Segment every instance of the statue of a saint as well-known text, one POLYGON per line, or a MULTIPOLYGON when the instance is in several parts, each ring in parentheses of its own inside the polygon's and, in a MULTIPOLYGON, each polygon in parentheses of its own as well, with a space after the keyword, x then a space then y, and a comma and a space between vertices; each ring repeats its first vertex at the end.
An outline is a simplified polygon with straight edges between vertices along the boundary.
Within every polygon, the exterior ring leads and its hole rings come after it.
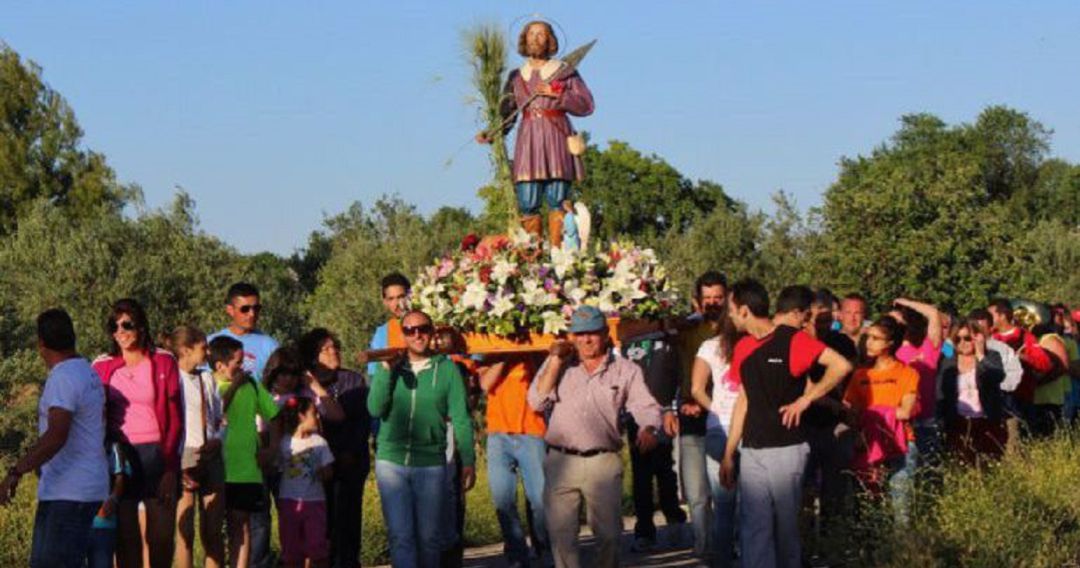
MULTIPOLYGON (((512 168, 517 203, 523 229, 542 237, 541 197, 548 205, 548 237, 553 246, 562 246, 563 201, 569 199, 572 183, 584 179, 584 169, 581 155, 584 151, 584 143, 573 129, 568 116, 588 116, 595 110, 592 94, 576 70, 569 73, 559 73, 566 63, 552 57, 559 51, 558 41, 550 24, 543 21, 532 21, 525 26, 520 34, 517 47, 519 54, 527 59, 521 67, 510 72, 504 91, 501 113, 506 120, 518 109, 520 125, 517 132, 512 168)), ((515 121, 508 121, 506 134, 513 128, 515 121)), ((481 142, 489 142, 482 133, 477 139, 481 142)))

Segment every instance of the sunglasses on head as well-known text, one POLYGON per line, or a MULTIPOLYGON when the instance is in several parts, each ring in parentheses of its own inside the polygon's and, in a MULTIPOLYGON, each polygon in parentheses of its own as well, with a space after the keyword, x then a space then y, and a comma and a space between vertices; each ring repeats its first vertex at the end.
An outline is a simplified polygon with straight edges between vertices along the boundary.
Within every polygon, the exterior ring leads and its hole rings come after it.
POLYGON ((121 322, 111 321, 108 324, 108 329, 110 333, 116 333, 120 329, 127 331, 132 331, 136 329, 136 326, 134 322, 130 320, 126 320, 121 322))
POLYGON ((434 326, 430 324, 424 324, 417 326, 402 326, 402 331, 405 336, 424 335, 431 335, 434 331, 434 326))
POLYGON ((261 312, 262 306, 261 304, 253 304, 240 306, 239 305, 238 309, 242 314, 246 314, 253 311, 257 313, 261 312))

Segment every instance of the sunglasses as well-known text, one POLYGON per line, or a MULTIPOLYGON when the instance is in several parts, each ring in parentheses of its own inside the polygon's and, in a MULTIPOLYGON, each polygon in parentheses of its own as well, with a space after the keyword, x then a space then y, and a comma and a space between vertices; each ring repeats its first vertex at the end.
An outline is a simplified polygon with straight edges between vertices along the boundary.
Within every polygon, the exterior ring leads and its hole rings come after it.
POLYGON ((110 333, 116 333, 120 329, 127 331, 132 331, 136 329, 136 326, 134 322, 130 320, 126 320, 122 322, 109 321, 107 328, 110 333))
POLYGON ((423 324, 425 325, 413 326, 403 326, 402 329, 404 335, 408 337, 419 335, 431 335, 434 331, 434 326, 430 324, 423 324))
POLYGON ((261 312, 262 306, 261 304, 253 304, 249 305, 238 306, 238 310, 243 314, 246 314, 253 311, 253 312, 257 313, 261 312))
POLYGON ((959 343, 963 343, 972 341, 974 339, 969 335, 963 335, 961 336, 957 336, 956 340, 958 344, 959 343))

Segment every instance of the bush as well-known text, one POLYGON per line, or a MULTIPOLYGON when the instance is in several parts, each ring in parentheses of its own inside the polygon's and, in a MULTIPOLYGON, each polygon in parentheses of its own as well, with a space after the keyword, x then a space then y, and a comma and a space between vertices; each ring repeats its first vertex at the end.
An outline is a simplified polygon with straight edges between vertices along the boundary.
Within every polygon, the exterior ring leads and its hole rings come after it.
POLYGON ((943 467, 940 488, 919 487, 914 494, 911 522, 906 527, 895 524, 889 503, 863 500, 859 504, 858 514, 844 522, 818 545, 833 561, 862 566, 894 566, 1047 567, 1074 565, 1080 560, 1080 486, 1075 481, 1080 478, 1080 431, 1064 431, 1051 439, 1026 443, 1020 453, 980 470, 952 464, 943 467))

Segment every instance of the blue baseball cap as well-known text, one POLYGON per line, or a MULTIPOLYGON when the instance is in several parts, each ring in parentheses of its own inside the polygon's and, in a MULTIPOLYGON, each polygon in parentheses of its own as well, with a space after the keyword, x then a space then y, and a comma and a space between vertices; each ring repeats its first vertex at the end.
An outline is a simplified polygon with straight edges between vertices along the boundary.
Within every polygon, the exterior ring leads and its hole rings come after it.
POLYGON ((577 308, 572 315, 569 328, 569 332, 574 333, 590 333, 604 330, 607 325, 607 321, 602 312, 597 308, 593 306, 584 305, 577 308))

